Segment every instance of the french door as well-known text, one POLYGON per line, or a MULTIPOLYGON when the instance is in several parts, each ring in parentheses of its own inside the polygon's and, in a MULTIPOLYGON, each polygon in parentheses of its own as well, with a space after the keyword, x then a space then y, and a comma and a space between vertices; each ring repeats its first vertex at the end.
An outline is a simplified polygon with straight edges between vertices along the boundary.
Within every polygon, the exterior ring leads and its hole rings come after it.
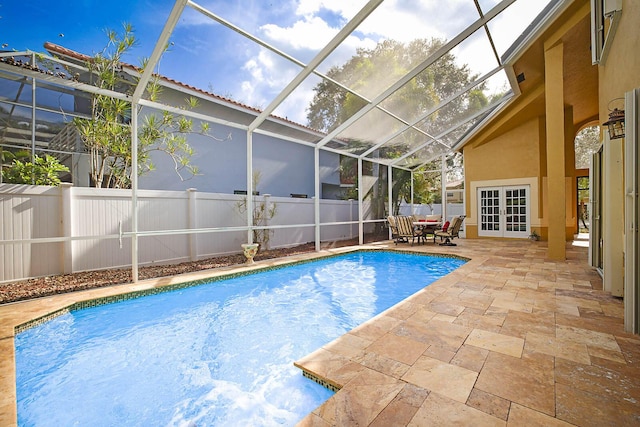
POLYGON ((603 149, 601 145, 598 151, 592 154, 590 169, 590 188, 589 192, 590 204, 589 219, 590 217, 589 244, 589 259, 590 265, 602 271, 603 265, 603 251, 602 228, 602 206, 601 202, 602 198, 603 182, 602 168, 603 160, 603 149))
POLYGON ((478 235, 483 236, 525 238, 529 237, 530 223, 530 212, 529 189, 528 185, 520 186, 486 187, 478 188, 478 235))

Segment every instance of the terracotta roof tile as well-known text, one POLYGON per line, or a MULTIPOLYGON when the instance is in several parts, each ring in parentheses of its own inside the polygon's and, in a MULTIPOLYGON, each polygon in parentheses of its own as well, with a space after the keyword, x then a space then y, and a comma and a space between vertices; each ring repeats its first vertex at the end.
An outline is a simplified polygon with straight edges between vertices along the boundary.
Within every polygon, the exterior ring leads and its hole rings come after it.
MULTIPOLYGON (((165 81, 179 86, 225 102, 261 114, 262 110, 241 103, 229 98, 223 97, 165 76, 160 75, 160 78, 165 81)), ((67 56, 67 57, 82 61, 87 61, 91 59, 91 57, 86 55, 50 42, 44 42, 44 48, 54 56, 67 56)), ((271 117, 298 127, 317 133, 323 133, 312 128, 279 116, 271 115, 271 117)), ((141 68, 127 63, 122 63, 122 66, 137 72, 141 72, 141 68)))

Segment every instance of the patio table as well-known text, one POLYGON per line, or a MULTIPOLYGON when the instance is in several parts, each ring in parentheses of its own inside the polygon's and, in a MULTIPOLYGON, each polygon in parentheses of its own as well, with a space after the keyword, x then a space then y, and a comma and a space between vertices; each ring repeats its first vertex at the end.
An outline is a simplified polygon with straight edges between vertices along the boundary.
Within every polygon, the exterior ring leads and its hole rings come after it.
POLYGON ((414 221, 413 226, 423 231, 421 237, 426 243, 428 235, 432 235, 435 244, 435 231, 439 230, 442 226, 442 222, 434 221, 414 221))

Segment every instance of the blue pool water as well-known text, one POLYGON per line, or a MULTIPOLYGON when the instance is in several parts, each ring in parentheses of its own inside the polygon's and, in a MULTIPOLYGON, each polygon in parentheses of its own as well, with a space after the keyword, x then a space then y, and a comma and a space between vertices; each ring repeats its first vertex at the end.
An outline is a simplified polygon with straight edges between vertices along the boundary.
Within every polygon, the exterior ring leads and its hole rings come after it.
POLYGON ((18 334, 15 339, 18 412, 19 426, 292 426, 331 396, 331 392, 303 376, 293 363, 463 264, 462 260, 377 251, 355 253, 125 301, 71 312, 18 334))

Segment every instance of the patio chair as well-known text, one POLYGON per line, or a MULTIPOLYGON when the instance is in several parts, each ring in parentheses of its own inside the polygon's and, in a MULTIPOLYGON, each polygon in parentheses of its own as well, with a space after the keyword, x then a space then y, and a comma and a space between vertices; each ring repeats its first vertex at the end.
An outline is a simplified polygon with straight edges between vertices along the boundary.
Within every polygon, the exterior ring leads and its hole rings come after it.
POLYGON ((409 243, 409 238, 413 238, 413 233, 408 232, 405 220, 403 220, 401 216, 388 216, 387 219, 392 235, 392 240, 394 240, 395 244, 402 243, 409 243))
POLYGON ((446 231, 444 230, 440 230, 435 232, 436 236, 440 237, 441 241, 444 239, 444 242, 440 243, 441 246, 457 246, 457 244, 451 242, 451 239, 457 237, 459 238, 459 232, 462 224, 465 218, 465 214, 460 216, 455 216, 453 217, 449 226, 446 231))
POLYGON ((395 244, 399 243, 400 241, 407 242, 406 238, 401 238, 399 235, 397 224, 396 216, 391 216, 391 215, 387 217, 387 219, 388 225, 391 231, 391 236, 393 241, 394 239, 395 244))
MULTIPOLYGON (((413 216, 396 216, 395 219, 398 232, 398 236, 404 241, 408 243, 410 238, 412 246, 416 238, 418 238, 418 243, 422 237, 422 229, 414 228, 413 221, 413 216)), ((398 241, 397 239, 396 245, 398 241)))

